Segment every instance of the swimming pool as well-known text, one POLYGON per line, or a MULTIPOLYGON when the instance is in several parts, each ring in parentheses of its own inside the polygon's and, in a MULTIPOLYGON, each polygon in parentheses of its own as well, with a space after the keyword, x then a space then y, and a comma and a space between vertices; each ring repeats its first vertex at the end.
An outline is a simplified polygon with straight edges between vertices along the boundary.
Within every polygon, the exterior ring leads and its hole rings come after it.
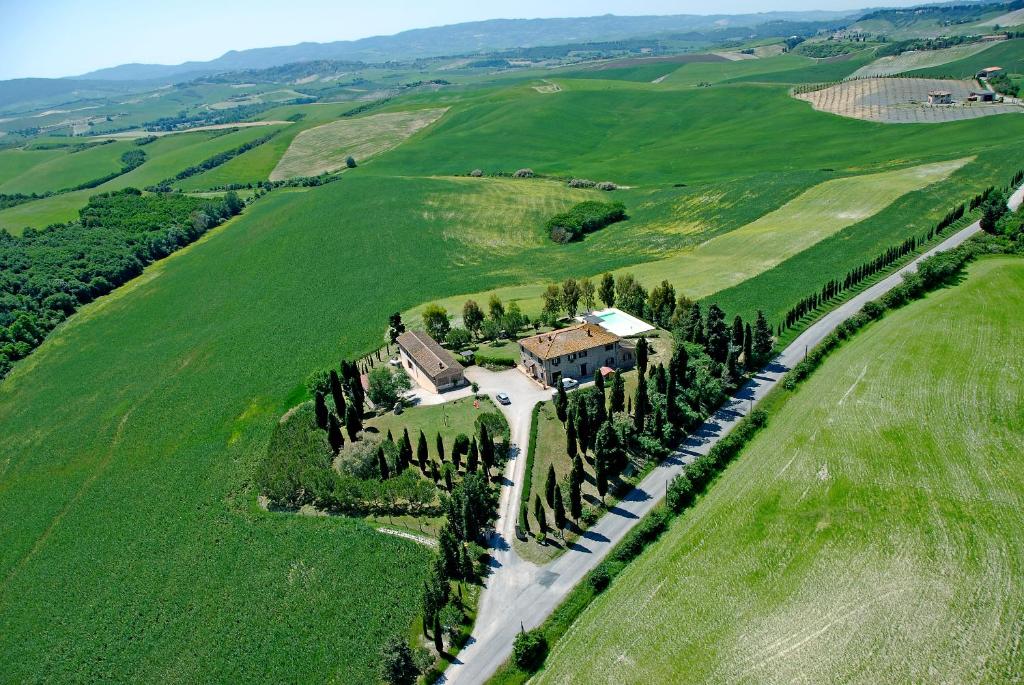
POLYGON ((613 334, 623 337, 636 335, 654 330, 653 326, 631 315, 616 308, 609 308, 596 311, 579 318, 586 321, 598 324, 613 334))

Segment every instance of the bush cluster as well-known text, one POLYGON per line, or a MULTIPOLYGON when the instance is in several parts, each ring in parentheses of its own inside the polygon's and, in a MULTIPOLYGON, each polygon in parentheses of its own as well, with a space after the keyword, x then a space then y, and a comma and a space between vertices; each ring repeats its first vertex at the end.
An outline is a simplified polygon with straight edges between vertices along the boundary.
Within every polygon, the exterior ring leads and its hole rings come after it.
POLYGON ((624 204, 620 202, 611 203, 596 201, 585 201, 576 205, 566 212, 561 213, 550 218, 545 225, 552 240, 558 243, 566 243, 581 239, 586 234, 627 218, 624 204))

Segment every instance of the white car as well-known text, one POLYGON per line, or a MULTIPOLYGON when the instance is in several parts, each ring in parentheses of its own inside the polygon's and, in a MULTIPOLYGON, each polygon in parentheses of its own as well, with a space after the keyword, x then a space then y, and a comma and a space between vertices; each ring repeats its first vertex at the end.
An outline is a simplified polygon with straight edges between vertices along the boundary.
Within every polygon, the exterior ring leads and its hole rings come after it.
POLYGON ((510 405, 511 401, 508 395, 504 392, 500 392, 495 395, 496 400, 503 405, 510 405))
POLYGON ((400 358, 396 356, 388 360, 388 364, 394 367, 399 367, 401 366, 401 362, 400 358))
MULTIPOLYGON (((562 386, 566 391, 570 391, 578 387, 580 383, 576 380, 571 378, 562 378, 561 381, 562 386)), ((557 387, 553 393, 553 396, 557 396, 558 392, 557 387)))

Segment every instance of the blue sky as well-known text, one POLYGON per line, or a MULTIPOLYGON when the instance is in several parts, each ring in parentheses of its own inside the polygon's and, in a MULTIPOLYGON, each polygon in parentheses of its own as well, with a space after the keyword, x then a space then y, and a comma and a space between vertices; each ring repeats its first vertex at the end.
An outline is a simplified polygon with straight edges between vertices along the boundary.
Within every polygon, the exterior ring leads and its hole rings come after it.
MULTIPOLYGON (((324 42, 393 33, 408 29, 494 18, 516 18, 588 16, 610 13, 622 15, 740 13, 772 10, 853 9, 875 3, 852 0, 717 0, 713 2, 689 0, 634 0, 630 2, 599 0, 520 0, 502 3, 461 0, 361 0, 248 0, 244 2, 209 0, 178 0, 171 2, 100 0, 0 0, 0 78, 68 76, 128 62, 175 64, 189 60, 208 60, 229 50, 292 44, 304 41, 324 42)), ((890 5, 913 4, 905 0, 894 0, 890 5)))

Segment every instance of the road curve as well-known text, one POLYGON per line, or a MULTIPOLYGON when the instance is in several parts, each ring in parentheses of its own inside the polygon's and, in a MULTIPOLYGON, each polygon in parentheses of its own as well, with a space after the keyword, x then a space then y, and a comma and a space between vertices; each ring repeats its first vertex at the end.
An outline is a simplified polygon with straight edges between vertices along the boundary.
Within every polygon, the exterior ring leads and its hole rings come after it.
MULTIPOLYGON (((493 572, 481 597, 476 624, 469 642, 439 681, 447 684, 472 685, 486 681, 511 654, 513 640, 522 627, 531 629, 541 624, 561 603, 576 584, 663 498, 669 482, 690 462, 709 451, 715 443, 735 427, 804 355, 849 317, 902 282, 903 275, 917 270, 918 263, 929 255, 953 249, 981 230, 977 221, 940 243, 897 271, 848 300, 812 324, 710 418, 671 455, 657 467, 560 557, 540 567, 518 557, 511 545, 525 465, 525 458, 514 458, 507 466, 496 530, 491 540, 494 555, 493 572)), ((529 417, 519 411, 512 421, 512 439, 524 456, 529 434, 529 417)), ((1024 185, 1013 194, 1008 203, 1013 210, 1019 207, 1024 197, 1024 185)))

